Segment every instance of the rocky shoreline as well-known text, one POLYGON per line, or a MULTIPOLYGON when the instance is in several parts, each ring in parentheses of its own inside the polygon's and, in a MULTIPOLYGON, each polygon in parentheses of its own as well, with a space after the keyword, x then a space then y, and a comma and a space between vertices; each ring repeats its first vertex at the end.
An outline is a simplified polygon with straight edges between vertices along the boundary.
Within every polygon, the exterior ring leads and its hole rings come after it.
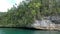
POLYGON ((0 27, 1 28, 14 28, 19 29, 23 29, 27 30, 25 29, 31 30, 35 30, 46 31, 60 31, 60 30, 54 29, 40 29, 29 27, 0 27))
POLYGON ((44 31, 48 30, 55 31, 60 31, 60 16, 51 16, 53 17, 49 16, 51 17, 45 17, 41 19, 43 20, 35 20, 34 23, 33 22, 30 26, 24 27, 13 27, 12 26, 13 25, 10 25, 8 26, 7 24, 6 27, 5 27, 1 25, 0 28, 12 28, 24 29, 37 30, 46 30, 44 31), (57 24, 57 22, 58 22, 58 23, 57 24), (11 26, 11 27, 10 27, 9 26, 11 26))
POLYGON ((44 17, 40 20, 35 20, 35 21, 31 26, 37 29, 49 30, 59 30, 60 32, 60 16, 46 16, 48 17, 44 17))

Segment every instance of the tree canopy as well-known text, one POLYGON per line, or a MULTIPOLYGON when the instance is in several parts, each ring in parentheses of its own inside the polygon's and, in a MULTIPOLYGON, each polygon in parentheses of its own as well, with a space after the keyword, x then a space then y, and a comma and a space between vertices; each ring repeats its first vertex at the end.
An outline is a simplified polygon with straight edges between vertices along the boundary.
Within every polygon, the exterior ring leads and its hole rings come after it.
MULTIPOLYGON (((59 2, 60 4, 59 0, 24 0, 26 1, 22 1, 17 7, 13 6, 11 9, 10 8, 6 14, 4 12, 4 15, 0 16, 0 24, 2 24, 4 26, 17 27, 24 26, 22 27, 29 25, 31 25, 34 21, 36 19, 40 20, 43 16, 47 16, 56 15, 60 15, 60 6, 59 2)), ((0 14, 1 14, 1 13, 0 12, 0 14)))

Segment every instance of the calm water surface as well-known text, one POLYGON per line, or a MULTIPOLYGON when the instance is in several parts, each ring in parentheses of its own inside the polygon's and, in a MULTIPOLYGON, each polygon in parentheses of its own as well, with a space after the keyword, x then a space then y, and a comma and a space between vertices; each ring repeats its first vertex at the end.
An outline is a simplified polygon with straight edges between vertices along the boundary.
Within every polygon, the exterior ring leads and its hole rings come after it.
POLYGON ((0 34, 60 34, 60 32, 56 31, 45 31, 33 30, 29 30, 21 29, 9 28, 0 28, 0 34))

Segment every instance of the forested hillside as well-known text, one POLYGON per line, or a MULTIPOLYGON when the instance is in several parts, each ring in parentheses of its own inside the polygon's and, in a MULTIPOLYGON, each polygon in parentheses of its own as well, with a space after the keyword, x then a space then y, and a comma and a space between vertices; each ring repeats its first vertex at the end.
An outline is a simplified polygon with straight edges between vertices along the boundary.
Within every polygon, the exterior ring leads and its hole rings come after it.
MULTIPOLYGON (((59 3, 60 0, 33 0, 29 1, 31 0, 25 0, 27 1, 22 1, 17 7, 13 6, 12 8, 8 10, 8 12, 4 15, 0 16, 0 25, 5 26, 13 27, 17 27, 24 26, 22 27, 29 25, 35 21, 33 20, 41 20, 42 17, 47 16, 60 15, 60 3, 59 5, 60 1, 59 3)), ((1 12, 0 14, 1 15, 1 12)))
POLYGON ((0 12, 0 16, 2 16, 6 14, 6 12, 0 12))

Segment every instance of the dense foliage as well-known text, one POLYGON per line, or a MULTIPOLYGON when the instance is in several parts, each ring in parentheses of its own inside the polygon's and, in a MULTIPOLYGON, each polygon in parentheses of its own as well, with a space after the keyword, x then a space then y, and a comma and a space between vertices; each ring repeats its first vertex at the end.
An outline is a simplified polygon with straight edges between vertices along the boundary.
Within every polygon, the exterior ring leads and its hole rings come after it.
MULTIPOLYGON (((39 20, 42 18, 40 17, 46 16, 59 15, 60 15, 60 5, 58 4, 59 0, 24 0, 26 1, 22 1, 17 7, 13 6, 12 8, 8 10, 8 12, 1 16, 0 17, 0 25, 6 26, 9 27, 7 26, 12 27, 17 27, 24 26, 22 27, 29 26, 32 22, 33 24, 34 20, 38 19, 39 20)), ((0 12, 0 14, 1 14, 1 13, 0 12)))

